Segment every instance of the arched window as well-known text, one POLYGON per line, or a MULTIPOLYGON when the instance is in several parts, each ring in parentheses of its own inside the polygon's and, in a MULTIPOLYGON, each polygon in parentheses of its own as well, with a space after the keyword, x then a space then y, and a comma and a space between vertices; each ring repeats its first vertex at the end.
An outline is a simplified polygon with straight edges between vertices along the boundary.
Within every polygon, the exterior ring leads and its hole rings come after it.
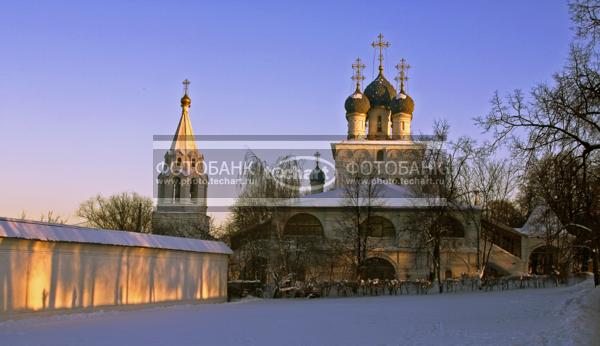
POLYGON ((176 163, 177 167, 181 167, 182 163, 182 159, 181 158, 177 158, 176 163))
POLYGON ((379 216, 374 216, 369 219, 363 222, 362 227, 369 227, 368 232, 368 236, 372 237, 385 238, 391 238, 395 237, 395 229, 391 221, 386 218, 379 216))
POLYGON ((465 232, 461 222, 454 218, 449 216, 445 216, 440 219, 441 236, 446 237, 462 238, 465 236, 465 232))
POLYGON ((376 161, 384 161, 384 150, 378 150, 376 154, 376 161))
POLYGON ((382 120, 381 116, 378 116, 377 123, 377 131, 380 132, 382 131, 382 120))
POLYGON ((305 213, 301 214, 297 214, 291 217, 287 222, 284 229, 284 234, 287 236, 323 236, 323 228, 319 219, 312 215, 305 213))
POLYGON ((194 157, 191 161, 191 170, 196 170, 196 160, 194 157))

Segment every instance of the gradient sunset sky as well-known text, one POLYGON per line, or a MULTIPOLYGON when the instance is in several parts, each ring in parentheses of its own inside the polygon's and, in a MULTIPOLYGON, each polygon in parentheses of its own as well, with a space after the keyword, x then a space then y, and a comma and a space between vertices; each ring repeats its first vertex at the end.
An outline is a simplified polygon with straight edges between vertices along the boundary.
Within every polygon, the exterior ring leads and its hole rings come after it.
POLYGON ((447 118, 453 135, 481 136, 471 118, 488 113, 489 101, 496 89, 503 94, 517 88, 528 90, 538 82, 547 81, 565 63, 572 34, 566 1, 246 1, 242 2, 216 1, 14 1, 0 4, 0 142, 2 167, 0 171, 0 216, 17 216, 23 211, 36 220, 40 213, 51 210, 71 219, 80 202, 98 193, 105 195, 130 190, 152 196, 152 135, 173 135, 180 116, 181 80, 190 78, 191 118, 196 134, 346 134, 343 101, 353 90, 351 63, 359 55, 366 64, 367 84, 377 72, 371 43, 381 31, 392 45, 386 54, 386 76, 392 81, 395 65, 402 56, 412 65, 408 89, 416 104, 412 128, 426 133, 435 119, 447 118))

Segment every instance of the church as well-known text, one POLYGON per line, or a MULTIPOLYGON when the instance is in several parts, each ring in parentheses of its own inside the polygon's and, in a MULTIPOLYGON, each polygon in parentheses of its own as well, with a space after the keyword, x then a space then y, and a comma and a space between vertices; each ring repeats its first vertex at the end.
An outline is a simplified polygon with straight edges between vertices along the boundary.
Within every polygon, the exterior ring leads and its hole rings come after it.
MULTIPOLYGON (((234 253, 231 259, 230 279, 269 281, 269 266, 274 266, 282 252, 282 247, 295 252, 294 257, 304 259, 288 265, 298 280, 340 280, 356 278, 358 264, 361 277, 384 279, 432 279, 432 255, 422 238, 420 226, 448 201, 414 188, 408 180, 415 177, 407 174, 402 163, 422 161, 426 145, 412 134, 412 122, 416 102, 406 91, 407 73, 410 65, 402 58, 397 66, 397 89, 385 76, 383 49, 390 47, 381 34, 371 45, 378 51, 378 74, 363 90, 362 86, 364 65, 358 57, 352 65, 356 89, 344 102, 347 131, 346 140, 330 143, 335 169, 331 178, 320 168, 318 156, 310 177, 310 193, 281 202, 274 206, 268 219, 232 234, 229 241, 234 253), (348 237, 353 227, 364 230, 365 236, 360 263, 349 263, 347 255, 355 251, 355 240, 348 237), (374 185, 372 196, 352 198, 352 186, 359 186, 354 192, 360 195, 365 175, 374 185), (348 220, 355 218, 360 225, 348 225, 348 220), (355 214, 368 210, 368 216, 355 214), (325 183, 333 178, 334 184, 325 183)), ((204 158, 196 143, 189 114, 190 102, 187 79, 181 103, 181 118, 171 145, 164 155, 164 168, 157 177, 157 203, 153 216, 154 233, 201 238, 208 228, 207 203, 208 178, 203 169, 204 158)), ((528 259, 534 245, 526 234, 481 220, 481 209, 466 206, 454 208, 440 219, 446 229, 439 247, 439 271, 444 279, 477 275, 481 265, 482 227, 493 229, 494 239, 489 256, 489 268, 503 275, 516 275, 528 272, 528 259)))

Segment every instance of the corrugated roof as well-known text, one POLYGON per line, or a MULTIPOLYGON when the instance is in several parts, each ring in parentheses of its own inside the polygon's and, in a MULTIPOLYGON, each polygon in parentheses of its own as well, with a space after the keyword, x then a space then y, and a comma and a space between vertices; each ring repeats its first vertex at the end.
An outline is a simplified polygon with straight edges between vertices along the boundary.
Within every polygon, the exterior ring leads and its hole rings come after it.
POLYGON ((123 231, 105 230, 74 226, 4 218, 0 218, 0 237, 47 241, 64 242, 85 243, 109 245, 176 250, 206 253, 232 254, 232 250, 223 242, 147 234, 123 231))

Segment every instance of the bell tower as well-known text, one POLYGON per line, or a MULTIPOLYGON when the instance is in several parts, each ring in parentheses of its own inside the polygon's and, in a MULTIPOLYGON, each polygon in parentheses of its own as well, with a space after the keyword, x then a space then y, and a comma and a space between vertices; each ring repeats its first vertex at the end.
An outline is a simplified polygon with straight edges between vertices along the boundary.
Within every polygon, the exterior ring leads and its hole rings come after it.
POLYGON ((157 204, 152 219, 153 233, 157 234, 195 238, 206 238, 208 234, 207 195, 208 178, 205 172, 204 158, 197 146, 189 114, 191 102, 188 92, 190 82, 186 78, 183 82, 184 88, 184 94, 180 101, 182 110, 180 120, 170 148, 165 154, 163 168, 156 181, 158 187, 157 204))

